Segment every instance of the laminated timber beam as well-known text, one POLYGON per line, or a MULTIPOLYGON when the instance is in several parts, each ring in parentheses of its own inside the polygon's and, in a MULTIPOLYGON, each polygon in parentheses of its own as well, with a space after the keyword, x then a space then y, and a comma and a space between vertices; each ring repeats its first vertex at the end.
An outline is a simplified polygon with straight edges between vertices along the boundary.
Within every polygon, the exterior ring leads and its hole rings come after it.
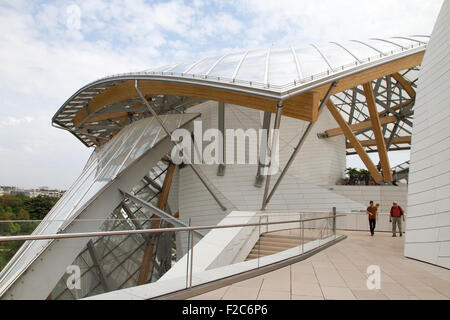
POLYGON ((377 148, 381 164, 383 175, 385 181, 392 181, 393 179, 387 151, 386 148, 386 144, 382 130, 382 126, 377 109, 376 104, 375 97, 373 91, 372 86, 370 82, 363 84, 363 87, 366 99, 368 110, 369 108, 370 119, 372 123, 372 127, 377 145, 377 148))
POLYGON ((350 142, 354 147, 359 156, 371 174, 374 179, 377 183, 381 182, 383 179, 380 173, 356 137, 352 131, 350 127, 342 116, 337 108, 331 100, 328 100, 326 105, 328 109, 338 124, 342 129, 345 135, 350 142))
MULTIPOLYGON (((367 129, 372 129, 373 127, 372 121, 369 118, 369 120, 358 123, 357 124, 349 125, 349 128, 352 132, 367 129)), ((326 137, 332 137, 344 134, 344 130, 341 128, 334 128, 326 131, 325 130, 326 137)), ((386 117, 380 118, 380 121, 381 125, 397 122, 397 118, 394 116, 388 116, 386 117)))
MULTIPOLYGON (((358 86, 359 85, 390 75, 394 76, 395 73, 421 65, 424 55, 424 51, 423 51, 395 60, 386 63, 354 74, 341 79, 333 92, 335 94, 358 86)), ((320 96, 325 94, 328 88, 328 84, 325 84, 313 89, 320 96)), ((403 77, 397 77, 398 79, 402 78, 405 82, 409 84, 403 77)))
MULTIPOLYGON (((137 285, 141 285, 146 283, 148 276, 150 272, 153 254, 155 247, 154 243, 149 242, 145 250, 143 258, 141 267, 138 278, 137 285)), ((171 184, 173 176, 175 171, 176 165, 172 163, 170 163, 168 168, 166 174, 159 196, 157 204, 157 209, 163 210, 166 205, 171 184)), ((151 228, 155 229, 160 227, 161 219, 155 215, 152 215, 151 220, 151 228)))
MULTIPOLYGON (((405 136, 403 137, 399 137, 393 138, 391 144, 406 144, 406 143, 410 144, 411 142, 411 136, 405 136)), ((362 146, 365 147, 372 146, 376 146, 376 140, 361 140, 363 141, 359 141, 362 146)), ((347 143, 346 146, 347 149, 352 149, 353 147, 354 146, 350 143, 347 143)), ((389 140, 385 138, 386 144, 388 141, 389 140)))
POLYGON ((411 99, 415 97, 416 93, 414 89, 408 81, 401 75, 398 72, 391 75, 398 83, 400 83, 404 90, 407 92, 411 99))
MULTIPOLYGON (((146 97, 163 94, 219 101, 225 103, 233 104, 251 108, 267 112, 275 113, 277 100, 273 98, 269 98, 235 91, 191 84, 171 82, 155 80, 139 80, 139 88, 146 97)), ((91 113, 95 113, 106 105, 111 105, 123 101, 132 99, 136 97, 135 80, 127 80, 108 89, 99 94, 90 101, 87 106, 83 107, 74 117, 73 122, 76 127, 80 126, 91 113)), ((318 97, 314 91, 308 91, 285 100, 287 107, 287 116, 296 118, 307 121, 317 121, 318 97)))

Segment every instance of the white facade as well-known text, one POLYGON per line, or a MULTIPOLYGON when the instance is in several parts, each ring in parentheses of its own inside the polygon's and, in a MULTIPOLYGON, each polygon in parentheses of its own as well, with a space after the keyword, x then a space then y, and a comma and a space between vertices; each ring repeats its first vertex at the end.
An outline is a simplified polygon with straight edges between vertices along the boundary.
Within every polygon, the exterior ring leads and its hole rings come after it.
POLYGON ((448 128, 450 116, 450 74, 449 70, 450 52, 449 48, 450 38, 450 1, 445 1, 437 21, 423 61, 417 90, 412 141, 409 183, 407 227, 405 250, 405 256, 424 261, 448 268, 450 268, 450 132, 448 128))

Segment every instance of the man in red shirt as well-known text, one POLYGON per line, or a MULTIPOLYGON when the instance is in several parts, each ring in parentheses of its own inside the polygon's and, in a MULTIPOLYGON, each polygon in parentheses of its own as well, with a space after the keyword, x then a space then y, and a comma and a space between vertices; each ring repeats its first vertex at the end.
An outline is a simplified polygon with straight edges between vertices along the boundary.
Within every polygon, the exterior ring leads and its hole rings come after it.
POLYGON ((398 206, 397 202, 393 202, 393 206, 391 207, 390 214, 390 221, 392 224, 392 229, 393 237, 396 237, 396 226, 397 224, 398 228, 400 234, 400 238, 402 235, 402 225, 401 220, 405 221, 403 209, 399 206, 398 206))

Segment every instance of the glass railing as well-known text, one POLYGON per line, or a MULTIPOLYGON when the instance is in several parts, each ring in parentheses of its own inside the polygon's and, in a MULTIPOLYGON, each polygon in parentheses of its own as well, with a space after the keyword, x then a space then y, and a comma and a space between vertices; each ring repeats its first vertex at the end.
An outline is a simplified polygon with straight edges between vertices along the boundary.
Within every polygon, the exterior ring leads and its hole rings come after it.
MULTIPOLYGON (((43 290, 47 290, 49 299, 75 299, 88 298, 109 299, 113 298, 130 299, 150 299, 189 290, 235 277, 253 277, 252 272, 263 272, 265 268, 276 268, 277 264, 287 263, 329 245, 342 238, 336 232, 336 220, 345 215, 329 212, 288 213, 242 212, 235 211, 226 216, 202 216, 185 219, 137 219, 79 220, 76 230, 69 229, 57 234, 30 234, 40 221, 0 221, 0 254, 5 260, 26 241, 44 242, 51 239, 58 258, 53 261, 45 261, 48 271, 39 275, 43 290)), ((43 221, 49 224, 61 221, 43 221)))

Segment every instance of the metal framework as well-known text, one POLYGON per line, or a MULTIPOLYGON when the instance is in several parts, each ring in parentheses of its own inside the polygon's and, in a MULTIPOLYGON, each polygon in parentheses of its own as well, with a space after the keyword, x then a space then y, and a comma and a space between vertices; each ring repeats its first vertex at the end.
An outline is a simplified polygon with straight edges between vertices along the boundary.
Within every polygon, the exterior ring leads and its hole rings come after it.
MULTIPOLYGON (((410 148, 411 138, 413 109, 415 101, 415 97, 414 90, 418 75, 419 67, 413 67, 401 73, 397 73, 383 77, 372 82, 373 93, 379 118, 381 122, 380 126, 385 140, 385 149, 389 151, 406 150, 410 148), (403 86, 411 87, 408 93, 403 86)), ((373 129, 372 119, 362 85, 332 96, 332 99, 335 104, 348 124, 358 129, 354 132, 359 141, 376 141, 373 129)), ((367 153, 378 152, 377 144, 363 144, 367 153)), ((330 129, 319 137, 327 137, 336 135, 334 129, 330 129)), ((347 143, 348 155, 356 154, 356 152, 351 144, 347 143)), ((338 131, 342 134, 342 130, 338 131)))

